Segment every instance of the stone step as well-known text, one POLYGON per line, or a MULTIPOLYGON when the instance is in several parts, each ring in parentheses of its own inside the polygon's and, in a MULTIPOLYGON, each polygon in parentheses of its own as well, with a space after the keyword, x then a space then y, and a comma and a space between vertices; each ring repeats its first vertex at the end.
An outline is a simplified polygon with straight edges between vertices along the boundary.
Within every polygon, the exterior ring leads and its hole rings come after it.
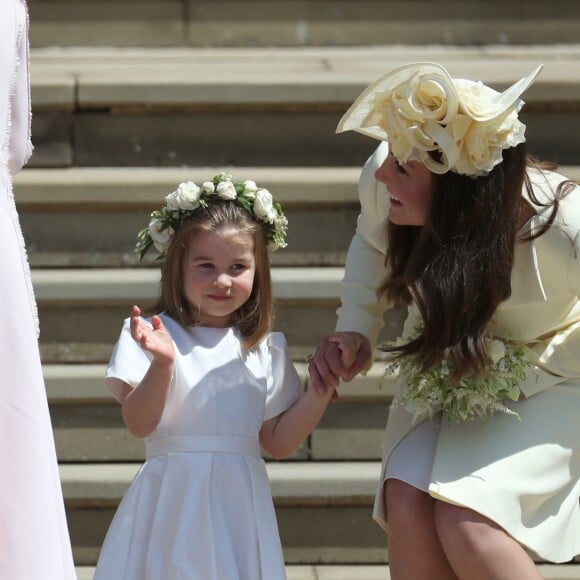
POLYGON ((214 165, 301 166, 360 166, 371 147, 368 138, 352 133, 336 136, 334 132, 338 119, 368 83, 390 68, 415 60, 431 60, 446 65, 453 76, 478 78, 501 90, 543 62, 546 69, 525 95, 528 104, 521 117, 528 126, 528 147, 536 156, 566 164, 575 164, 580 156, 580 145, 569 127, 578 126, 580 111, 580 44, 547 46, 441 47, 342 47, 291 49, 38 49, 32 52, 33 137, 36 147, 31 166, 203 166, 214 165))
POLYGON ((580 33, 578 3, 573 0, 544 1, 512 0, 508 3, 479 0, 447 0, 444 8, 428 0, 359 0, 355 3, 345 0, 278 0, 267 2, 252 0, 150 0, 138 2, 129 0, 115 1, 63 0, 57 1, 29 0, 31 19, 31 41, 33 46, 70 45, 165 46, 240 46, 396 44, 458 44, 462 45, 550 43, 576 42, 580 33))
MULTIPOLYGON (((139 266, 137 254, 133 251, 136 233, 148 222, 150 212, 161 205, 164 196, 175 188, 178 183, 190 179, 199 183, 222 171, 224 167, 190 168, 126 168, 120 167, 26 169, 15 177, 15 193, 31 265, 36 268, 97 267, 101 268, 139 266)), ((357 185, 360 167, 272 167, 229 167, 235 178, 250 178, 270 189, 282 202, 290 223, 287 249, 271 254, 272 266, 343 266, 358 214, 357 185)), ((563 174, 580 181, 580 166, 560 167, 563 174)), ((154 260, 147 260, 141 265, 154 265, 154 260)))
MULTIPOLYGON (((32 267, 109 267, 138 265, 138 256, 133 250, 137 232, 148 223, 150 212, 161 205, 166 194, 174 190, 179 182, 191 179, 200 183, 222 171, 224 167, 192 168, 132 168, 104 167, 99 168, 26 169, 15 178, 15 192, 22 226, 32 267)), ((272 265, 293 266, 339 266, 344 264, 347 248, 355 227, 359 209, 356 191, 360 168, 311 168, 245 168, 228 168, 236 179, 252 178, 259 184, 269 188, 282 202, 290 223, 287 249, 271 254, 272 265)), ((154 264, 153 259, 144 264, 154 264)))
MULTIPOLYGON (((384 534, 370 518, 373 497, 380 466, 379 462, 335 463, 286 463, 267 463, 286 561, 290 564, 305 563, 381 563, 386 561, 384 534)), ((139 464, 94 464, 90 465, 59 465, 75 562, 80 566, 94 565, 105 534, 120 499, 137 471, 139 464)))
MULTIPOLYGON (((391 576, 387 565, 373 565, 362 564, 358 565, 286 565, 287 580, 390 580, 391 576)), ((538 566, 540 573, 545 580, 580 580, 580 564, 570 564, 554 565, 544 564, 538 566)), ((94 567, 86 566, 77 567, 78 580, 92 580, 94 572, 94 567)))
MULTIPOLYGON (((130 269, 59 269, 33 270, 32 279, 38 303, 41 329, 40 342, 44 363, 103 362, 108 360, 112 346, 118 337, 122 320, 127 317, 132 305, 137 304, 145 307, 153 303, 157 295, 159 270, 150 268, 130 269)), ((284 331, 289 343, 302 358, 334 327, 336 320, 335 311, 338 305, 339 282, 343 274, 343 268, 290 268, 280 267, 272 269, 273 288, 277 309, 274 329, 284 331)), ((396 310, 387 314, 384 339, 394 339, 399 331, 401 312, 396 310)))
MULTIPOLYGON (((106 365, 100 364, 73 365, 45 364, 43 368, 58 458, 61 463, 116 462, 144 461, 144 444, 128 432, 123 423, 120 412, 120 407, 103 385, 106 365)), ((376 460, 381 458, 380 444, 388 412, 388 406, 394 393, 393 381, 383 377, 384 362, 377 361, 366 376, 360 376, 351 382, 340 385, 338 401, 329 407, 317 429, 291 457, 295 460, 376 460)), ((296 362, 295 367, 305 386, 308 386, 306 363, 296 362)))
MULTIPOLYGON (((290 565, 348 565, 352 574, 352 564, 383 565, 388 561, 385 533, 371 519, 373 501, 380 470, 380 461, 365 462, 292 462, 266 463, 270 481, 286 563, 290 565)), ((139 468, 140 464, 60 465, 60 472, 75 562, 80 566, 91 566, 95 564, 104 536, 120 500, 139 468)), ((540 569, 547 574, 545 578, 579 578, 574 575, 580 568, 559 567, 543 565, 540 569)), ((320 577, 340 578, 328 575, 320 577)))

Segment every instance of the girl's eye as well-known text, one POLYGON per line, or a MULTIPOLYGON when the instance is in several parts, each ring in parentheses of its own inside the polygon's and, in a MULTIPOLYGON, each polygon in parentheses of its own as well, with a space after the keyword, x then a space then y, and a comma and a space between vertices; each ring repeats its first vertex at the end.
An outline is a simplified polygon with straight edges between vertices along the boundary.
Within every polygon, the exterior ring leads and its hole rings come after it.
POLYGON ((247 266, 245 264, 241 264, 234 264, 232 265, 232 269, 237 272, 243 271, 245 270, 247 266))
POLYGON ((196 268, 201 269, 213 269, 213 264, 211 263, 201 263, 196 265, 196 268))

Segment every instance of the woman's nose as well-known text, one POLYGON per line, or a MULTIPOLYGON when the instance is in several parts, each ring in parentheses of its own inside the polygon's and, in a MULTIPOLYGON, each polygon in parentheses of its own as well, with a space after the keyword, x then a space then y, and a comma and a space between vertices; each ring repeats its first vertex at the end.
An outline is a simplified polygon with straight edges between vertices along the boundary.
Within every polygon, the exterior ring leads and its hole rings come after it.
POLYGON ((390 161, 390 155, 376 170, 374 175, 376 180, 385 184, 388 185, 388 178, 389 180, 388 171, 388 165, 390 161))

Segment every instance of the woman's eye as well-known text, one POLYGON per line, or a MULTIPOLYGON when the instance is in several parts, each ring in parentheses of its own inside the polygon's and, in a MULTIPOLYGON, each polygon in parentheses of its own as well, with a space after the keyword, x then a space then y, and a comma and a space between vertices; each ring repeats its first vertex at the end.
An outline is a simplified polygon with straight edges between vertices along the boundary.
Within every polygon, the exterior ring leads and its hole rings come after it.
POLYGON ((401 163, 397 160, 395 160, 397 171, 402 174, 407 174, 407 172, 401 163))

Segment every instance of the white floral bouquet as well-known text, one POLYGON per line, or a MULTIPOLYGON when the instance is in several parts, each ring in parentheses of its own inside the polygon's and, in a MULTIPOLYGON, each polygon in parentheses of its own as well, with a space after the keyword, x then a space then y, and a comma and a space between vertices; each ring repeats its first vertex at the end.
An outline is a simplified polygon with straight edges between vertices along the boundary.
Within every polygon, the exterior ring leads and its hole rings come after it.
POLYGON ((141 260, 152 247, 158 251, 157 260, 163 260, 174 236, 175 230, 196 210, 224 200, 232 201, 243 208, 264 226, 269 250, 273 251, 285 247, 288 222, 280 204, 267 189, 258 187, 254 181, 234 181, 230 174, 222 173, 199 185, 191 181, 180 183, 176 190, 165 197, 165 206, 160 210, 153 211, 148 226, 138 232, 135 251, 139 253, 141 260))
MULTIPOLYGON (((525 347, 519 343, 500 340, 496 338, 487 338, 487 350, 492 366, 478 374, 467 375, 457 382, 451 381, 453 370, 449 362, 444 359, 424 373, 412 357, 395 358, 386 364, 385 375, 398 374, 400 389, 393 401, 393 405, 403 406, 412 414, 414 423, 432 417, 440 411, 446 423, 455 423, 480 418, 486 421, 494 412, 501 412, 520 417, 517 413, 505 404, 509 401, 517 401, 520 396, 520 384, 527 376, 533 365, 526 357, 525 347)), ((421 326, 414 326, 412 333, 397 340, 394 346, 399 346, 408 342, 420 334, 421 326)))

